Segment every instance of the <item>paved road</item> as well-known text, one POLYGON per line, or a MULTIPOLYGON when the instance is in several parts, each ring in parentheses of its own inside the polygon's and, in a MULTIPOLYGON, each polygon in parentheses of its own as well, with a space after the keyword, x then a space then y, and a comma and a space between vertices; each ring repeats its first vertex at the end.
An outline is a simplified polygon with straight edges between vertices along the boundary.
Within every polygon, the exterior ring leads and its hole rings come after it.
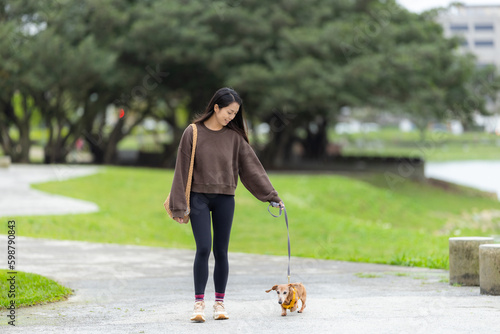
POLYGON ((39 215, 62 214, 85 213, 98 211, 98 206, 94 203, 86 201, 70 198, 63 196, 50 194, 36 190, 30 188, 30 184, 51 181, 64 180, 75 177, 89 175, 97 172, 99 167, 89 166, 51 165, 28 165, 16 164, 6 168, 0 168, 0 217, 9 217, 23 215, 39 215))
MULTIPOLYGON (((500 297, 480 296, 478 287, 453 287, 443 281, 448 277, 448 271, 332 261, 292 258, 292 280, 304 282, 308 292, 307 307, 303 314, 294 313, 282 318, 276 295, 264 293, 273 285, 286 282, 286 257, 239 254, 230 253, 231 270, 226 297, 226 306, 231 315, 228 321, 215 321, 209 318, 205 324, 193 324, 188 321, 193 305, 192 269, 193 251, 134 246, 26 238, 19 237, 18 242, 19 270, 37 273, 50 277, 75 290, 75 294, 66 301, 28 308, 19 309, 17 327, 4 327, 7 319, 2 314, 0 332, 43 333, 299 333, 497 333, 500 329, 500 297)), ((210 278, 206 293, 208 307, 213 301, 213 283, 210 278)), ((0 235, 0 249, 5 249, 6 235, 0 235)))
MULTIPOLYGON (((73 289, 76 293, 66 301, 17 310, 17 327, 7 326, 5 311, 0 312, 0 333, 15 333, 222 333, 461 333, 495 333, 500 331, 500 297, 481 296, 477 287, 453 287, 444 282, 448 276, 447 271, 367 264, 292 258, 292 280, 304 282, 308 292, 307 307, 303 314, 296 313, 281 317, 276 295, 264 293, 273 285, 286 282, 286 257, 279 257, 230 253, 231 269, 225 303, 231 318, 226 321, 208 321, 202 324, 193 324, 188 321, 193 305, 192 263, 194 251, 28 238, 22 236, 17 239, 18 270, 37 273, 52 278, 73 289)), ((71 177, 96 172, 95 168, 86 168, 59 166, 16 166, 0 171, 0 215, 72 213, 98 209, 90 203, 29 190, 30 183, 71 177)), ((213 300, 213 284, 210 279, 206 293, 208 307, 213 300)), ((6 249, 7 236, 0 234, 0 249, 6 249)))

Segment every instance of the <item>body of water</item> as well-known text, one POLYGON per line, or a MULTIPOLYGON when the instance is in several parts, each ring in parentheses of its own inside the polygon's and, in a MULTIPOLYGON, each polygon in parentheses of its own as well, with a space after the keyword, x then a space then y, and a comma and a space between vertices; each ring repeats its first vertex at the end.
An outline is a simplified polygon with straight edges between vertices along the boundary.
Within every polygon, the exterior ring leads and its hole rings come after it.
POLYGON ((430 177, 463 185, 476 188, 482 190, 497 193, 500 200, 500 161, 455 161, 451 162, 428 162, 425 166, 425 173, 426 177, 430 177))

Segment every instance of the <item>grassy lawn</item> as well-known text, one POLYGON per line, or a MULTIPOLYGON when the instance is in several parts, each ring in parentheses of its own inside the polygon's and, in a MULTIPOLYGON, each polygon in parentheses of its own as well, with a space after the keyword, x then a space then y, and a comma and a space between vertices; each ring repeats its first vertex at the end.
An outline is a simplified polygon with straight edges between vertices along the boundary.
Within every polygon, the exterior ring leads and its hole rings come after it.
POLYGON ((73 292, 68 288, 64 287, 52 280, 36 274, 26 273, 17 271, 15 278, 15 297, 9 299, 10 283, 8 279, 13 275, 7 274, 8 271, 4 269, 0 269, 0 289, 2 293, 0 296, 0 308, 5 308, 9 306, 11 300, 15 300, 16 308, 23 306, 32 306, 37 304, 41 304, 49 302, 53 302, 66 299, 73 292))
POLYGON ((329 135, 329 141, 342 145, 342 151, 344 155, 355 156, 363 155, 380 156, 418 156, 422 157, 427 161, 474 160, 500 160, 500 136, 495 135, 482 132, 468 132, 458 136, 449 133, 437 132, 427 132, 425 142, 420 141, 418 131, 403 133, 396 129, 383 129, 378 132, 350 134, 345 134, 339 135, 332 131, 329 135))
MULTIPOLYGON (((306 175, 270 174, 271 180, 286 204, 290 220, 292 255, 316 258, 448 268, 448 237, 460 235, 475 235, 488 236, 500 233, 500 201, 478 197, 476 190, 447 192, 438 188, 406 181, 390 190, 383 176, 372 176, 360 179, 331 175, 306 175)), ((190 226, 180 225, 169 219, 163 207, 163 202, 169 192, 173 175, 171 170, 108 167, 98 174, 71 180, 35 185, 37 189, 91 201, 99 204, 100 212, 91 214, 28 217, 16 218, 19 235, 36 237, 194 249, 194 242, 190 226)), ((256 200, 240 183, 236 196, 236 211, 229 251, 279 255, 287 255, 285 218, 275 219, 268 214, 266 204, 256 200)))

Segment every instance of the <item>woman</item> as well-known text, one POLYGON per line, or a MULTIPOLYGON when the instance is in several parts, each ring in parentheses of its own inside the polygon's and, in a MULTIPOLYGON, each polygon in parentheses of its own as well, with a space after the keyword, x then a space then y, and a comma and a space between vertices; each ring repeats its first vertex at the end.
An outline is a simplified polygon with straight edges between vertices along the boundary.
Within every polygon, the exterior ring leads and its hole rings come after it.
MULTIPOLYGON (((229 319, 223 303, 229 271, 228 258, 228 248, 235 204, 234 197, 238 176, 247 189, 257 198, 262 201, 274 201, 284 206, 260 162, 249 144, 243 113, 242 99, 234 90, 229 88, 222 88, 217 91, 202 114, 195 121, 198 134, 192 182, 190 215, 191 225, 196 244, 196 254, 193 267, 195 294, 195 306, 191 320, 197 322, 205 322, 204 310, 205 306, 204 295, 209 273, 209 259, 212 242, 211 228, 213 224, 213 250, 215 259, 214 278, 215 292, 214 319, 218 320, 229 319)), ((183 218, 187 207, 185 195, 193 138, 193 129, 189 126, 184 132, 180 142, 170 197, 170 209, 173 214, 173 219, 182 224, 186 223, 183 218)))

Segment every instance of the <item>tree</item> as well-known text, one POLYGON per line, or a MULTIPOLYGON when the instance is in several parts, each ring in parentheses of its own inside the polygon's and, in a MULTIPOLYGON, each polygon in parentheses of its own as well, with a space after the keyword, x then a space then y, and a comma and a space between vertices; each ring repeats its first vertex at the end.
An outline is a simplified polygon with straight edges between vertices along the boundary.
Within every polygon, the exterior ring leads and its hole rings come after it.
MULTIPOLYGON (((334 123, 342 107, 370 106, 411 115, 423 130, 427 120, 460 116, 466 122, 475 110, 484 111, 484 94, 480 92, 482 82, 497 82, 496 74, 476 70, 471 59, 455 53, 457 41, 444 39, 441 28, 430 13, 419 15, 406 11, 393 0, 338 0, 281 0, 273 1, 255 0, 216 2, 209 0, 128 0, 124 1, 106 0, 58 1, 47 3, 22 0, 12 3, 0 2, 0 47, 6 61, 0 64, 0 97, 1 143, 5 152, 11 152, 16 144, 24 153, 29 142, 29 126, 39 109, 43 125, 47 130, 45 157, 46 163, 63 162, 79 136, 86 139, 97 163, 111 163, 115 161, 118 143, 148 116, 166 121, 172 130, 175 142, 165 146, 165 161, 172 163, 176 146, 188 119, 203 109, 214 91, 223 86, 231 86, 241 93, 251 124, 268 123, 271 129, 269 143, 261 148, 263 161, 269 166, 280 166, 290 159, 294 143, 303 145, 306 159, 323 160, 326 154, 328 128, 334 123), (15 40, 23 52, 7 52, 8 40, 15 40), (7 130, 15 126, 21 134, 18 145, 7 130), (124 111, 123 117, 117 117, 120 109, 124 111)), ((488 85, 492 97, 497 90, 495 84, 488 85)))
MULTIPOLYGON (((419 126, 423 137, 429 120, 444 120, 457 117, 469 122, 476 111, 484 113, 485 94, 478 94, 475 76, 479 75, 472 58, 457 53, 458 39, 445 39, 441 26, 435 22, 432 12, 420 15, 408 12, 392 1, 371 1, 339 2, 329 7, 325 1, 317 1, 309 7, 298 2, 288 2, 275 5, 287 8, 286 15, 279 27, 273 27, 271 34, 277 34, 276 42, 264 59, 257 58, 250 64, 244 64, 239 71, 234 71, 233 81, 260 98, 257 108, 273 120, 270 111, 278 105, 290 111, 286 120, 294 129, 283 128, 273 132, 267 158, 275 165, 287 157, 291 142, 296 141, 301 131, 306 134, 301 139, 308 159, 322 159, 325 155, 328 124, 334 122, 339 111, 344 106, 371 106, 409 115, 419 126), (295 15, 307 22, 298 24, 295 15), (285 152, 279 153, 277 147, 286 148, 285 152)), ((274 15, 283 15, 271 10, 269 16, 265 21, 274 22, 274 15)), ((495 85, 489 84, 490 96, 496 95, 495 85)), ((490 82, 497 80, 490 75, 490 82)))
POLYGON ((392 41, 410 41, 405 43, 400 42, 391 46, 392 52, 385 53, 380 65, 384 70, 382 78, 375 88, 375 94, 370 94, 370 102, 379 107, 384 107, 409 117, 420 131, 421 140, 425 140, 425 133, 430 121, 438 122, 453 119, 458 119, 469 125, 475 112, 487 114, 485 106, 486 98, 493 98, 498 90, 498 85, 492 84, 499 80, 490 69, 481 69, 476 66, 475 56, 458 54, 457 48, 460 42, 458 38, 445 39, 442 34, 442 28, 434 19, 437 12, 433 11, 421 15, 410 14, 405 24, 400 24, 394 29, 387 29, 385 37, 392 41), (478 87, 488 81, 489 91, 480 93, 478 87))
POLYGON ((34 104, 33 100, 26 91, 29 88, 22 79, 30 70, 26 55, 26 47, 32 37, 20 30, 21 18, 8 11, 6 1, 0 1, 0 57, 2 60, 0 67, 0 144, 5 154, 11 156, 12 161, 25 163, 29 162, 29 153, 31 145, 30 134, 32 119, 38 110, 34 104), (23 90, 23 94, 18 92, 23 90))
POLYGON ((79 137, 84 137, 88 141, 97 163, 109 163, 113 162, 118 142, 126 136, 148 114, 148 106, 145 111, 141 107, 144 103, 129 105, 140 110, 127 110, 128 122, 121 118, 111 129, 106 124, 106 110, 108 106, 119 99, 119 92, 133 89, 126 86, 131 82, 141 82, 143 73, 129 64, 117 61, 120 55, 109 41, 121 36, 126 29, 130 12, 122 13, 121 9, 128 8, 111 1, 99 2, 90 0, 79 3, 69 1, 46 4, 23 1, 14 6, 7 7, 13 16, 23 18, 25 24, 37 27, 23 51, 26 64, 30 64, 28 72, 18 77, 27 84, 22 90, 33 97, 43 116, 43 125, 48 129, 48 136, 44 150, 46 163, 63 162, 79 137), (134 113, 140 116, 134 119, 134 113), (94 15, 97 11, 101 15, 94 15))

